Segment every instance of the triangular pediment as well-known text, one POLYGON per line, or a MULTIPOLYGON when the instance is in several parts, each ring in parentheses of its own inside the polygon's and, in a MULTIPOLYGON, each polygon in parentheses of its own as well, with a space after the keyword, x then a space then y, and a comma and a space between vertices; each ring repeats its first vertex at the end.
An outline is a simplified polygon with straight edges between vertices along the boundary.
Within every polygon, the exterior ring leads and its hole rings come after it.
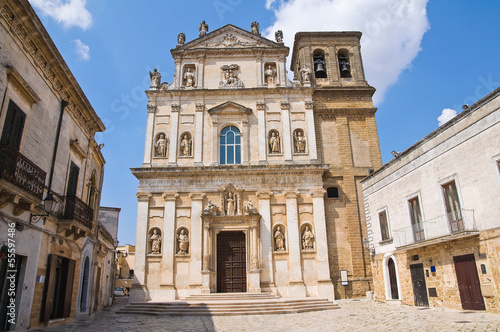
POLYGON ((209 49, 223 49, 246 48, 272 48, 277 49, 288 48, 280 44, 279 44, 261 36, 247 31, 230 24, 227 25, 205 35, 183 45, 178 47, 176 50, 182 50, 186 51, 190 50, 209 49))
POLYGON ((252 110, 240 104, 236 103, 232 101, 228 101, 224 103, 223 103, 212 108, 207 111, 210 115, 219 114, 248 114, 252 112, 252 110))

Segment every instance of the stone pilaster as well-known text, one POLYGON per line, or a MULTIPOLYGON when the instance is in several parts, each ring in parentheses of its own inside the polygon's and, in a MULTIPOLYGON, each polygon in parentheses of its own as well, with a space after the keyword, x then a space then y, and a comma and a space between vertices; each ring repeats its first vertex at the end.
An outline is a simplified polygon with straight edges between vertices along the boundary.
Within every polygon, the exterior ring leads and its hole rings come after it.
POLYGON ((138 198, 137 220, 136 237, 136 247, 134 273, 134 279, 129 299, 135 301, 144 301, 148 299, 146 283, 146 262, 148 234, 149 206, 149 202, 152 195, 148 193, 139 193, 135 196, 138 198))
POLYGON ((280 60, 280 85, 284 87, 285 85, 286 87, 286 58, 284 57, 280 57, 279 62, 280 60))
POLYGON ((313 199, 313 209, 315 232, 315 240, 317 260, 318 278, 318 294, 323 297, 324 296, 333 301, 334 299, 334 287, 330 275, 330 271, 328 253, 328 248, 325 213, 324 198, 325 190, 322 188, 310 191, 310 193, 313 199))
POLYGON ((198 59, 197 79, 196 86, 197 88, 202 89, 204 86, 204 64, 205 56, 200 56, 198 59))
POLYGON ((177 104, 171 104, 171 124, 170 141, 169 160, 168 165, 173 166, 177 166, 177 162, 178 148, 177 150, 178 134, 179 118, 180 106, 177 104))
POLYGON ((263 56, 259 56, 256 58, 257 74, 257 86, 260 87, 263 85, 262 70, 263 72, 262 57, 263 56))
POLYGON ((267 160, 266 147, 267 146, 266 139, 266 106, 265 102, 257 102, 258 120, 258 134, 259 156, 259 164, 267 164, 267 160))
POLYGON ((174 83, 174 89, 179 89, 182 83, 181 66, 181 61, 180 59, 176 59, 174 60, 175 64, 174 83))
POLYGON ((202 218, 201 218, 204 193, 194 192, 189 194, 191 201, 191 222, 190 249, 191 251, 189 268, 190 282, 190 288, 194 289, 199 288, 201 289, 202 283, 201 277, 202 265, 202 234, 203 230, 202 223, 202 218))
POLYGON ((283 127, 283 145, 285 161, 289 163, 293 162, 292 159, 292 149, 291 136, 290 113, 290 103, 287 101, 281 101, 281 107, 283 127))
POLYGON ((262 256, 261 278, 261 282, 266 285, 268 284, 272 292, 276 294, 276 289, 274 284, 273 263, 272 241, 273 237, 272 233, 270 200, 273 192, 267 191, 258 191, 257 196, 259 200, 259 212, 261 216, 260 233, 262 256))
POLYGON ((163 197, 165 201, 164 208, 163 240, 162 256, 161 287, 166 290, 162 295, 162 299, 169 301, 175 300, 174 277, 174 268, 175 246, 176 241, 175 234, 176 203, 176 199, 180 196, 176 193, 164 193, 163 197))
POLYGON ((306 102, 306 119, 308 130, 308 148, 310 159, 313 161, 317 161, 318 157, 317 156, 317 152, 316 135, 314 118, 313 107, 313 103, 311 100, 310 102, 306 102))
POLYGON ((289 241, 288 240, 289 258, 289 273, 290 277, 289 284, 289 297, 306 297, 306 289, 303 281, 301 261, 301 243, 298 220, 298 209, 297 202, 298 192, 295 190, 285 190, 283 193, 286 199, 286 210, 289 241))
POLYGON ((196 123, 194 147, 194 164, 197 166, 201 166, 203 162, 202 158, 203 152, 203 133, 204 111, 205 105, 202 103, 196 103, 196 108, 195 119, 196 123))
POLYGON ((150 166, 151 164, 154 133, 154 122, 156 110, 156 106, 148 104, 147 109, 147 118, 146 133, 143 166, 150 166))

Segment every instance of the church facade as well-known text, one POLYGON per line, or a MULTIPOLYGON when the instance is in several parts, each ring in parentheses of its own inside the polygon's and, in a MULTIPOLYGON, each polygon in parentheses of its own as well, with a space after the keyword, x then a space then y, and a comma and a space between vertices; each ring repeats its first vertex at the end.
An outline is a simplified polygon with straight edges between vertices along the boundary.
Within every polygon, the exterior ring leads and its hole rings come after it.
POLYGON ((372 97, 375 89, 366 82, 361 57, 359 32, 300 32, 295 37, 291 61, 294 78, 289 81, 285 66, 289 48, 284 45, 282 31, 276 31, 276 41, 262 38, 257 22, 252 23, 250 32, 229 24, 210 33, 204 21, 199 27, 200 37, 186 43, 184 33, 179 34, 176 47, 171 51, 175 64, 174 81, 168 85, 157 70, 151 71, 151 88, 146 93, 148 97, 144 163, 131 171, 139 179, 135 268, 130 300, 169 301, 200 293, 237 292, 269 292, 284 297, 321 297, 330 299, 361 296, 372 289, 369 252, 363 248, 363 240, 367 237, 360 180, 382 165, 372 97), (347 286, 341 286, 340 274, 347 276, 347 286))

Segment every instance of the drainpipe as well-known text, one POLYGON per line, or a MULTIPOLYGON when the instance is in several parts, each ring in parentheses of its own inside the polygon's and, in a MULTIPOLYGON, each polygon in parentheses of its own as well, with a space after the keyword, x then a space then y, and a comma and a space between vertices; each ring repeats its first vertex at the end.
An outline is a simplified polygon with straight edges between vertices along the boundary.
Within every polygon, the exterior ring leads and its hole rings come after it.
POLYGON ((64 100, 61 101, 60 113, 56 134, 56 135, 53 152, 51 167, 49 175, 48 187, 47 192, 47 196, 49 196, 51 191, 53 175, 54 171, 56 158, 58 147, 58 145, 60 134, 62 124, 62 120, 64 112, 65 107, 68 106, 68 102, 64 100))

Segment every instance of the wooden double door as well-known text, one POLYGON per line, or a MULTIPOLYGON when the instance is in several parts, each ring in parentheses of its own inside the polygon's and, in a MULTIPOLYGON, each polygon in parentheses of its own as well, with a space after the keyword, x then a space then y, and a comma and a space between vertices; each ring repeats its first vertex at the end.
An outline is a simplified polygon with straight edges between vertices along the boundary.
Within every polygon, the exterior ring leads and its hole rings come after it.
POLYGON ((463 309, 472 310, 485 310, 485 306, 481 290, 474 254, 468 254, 470 255, 457 256, 453 257, 457 279, 459 292, 463 309))
POLYGON ((246 292, 246 249, 245 232, 227 232, 220 232, 217 236, 217 292, 221 293, 228 292, 246 292))

